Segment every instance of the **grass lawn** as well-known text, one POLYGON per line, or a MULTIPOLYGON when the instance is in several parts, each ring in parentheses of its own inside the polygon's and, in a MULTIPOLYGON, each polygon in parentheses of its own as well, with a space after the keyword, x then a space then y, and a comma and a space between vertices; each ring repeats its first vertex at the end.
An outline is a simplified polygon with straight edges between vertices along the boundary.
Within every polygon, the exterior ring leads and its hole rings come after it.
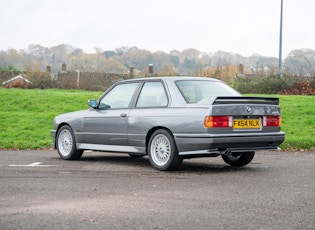
POLYGON ((94 92, 74 90, 66 90, 52 89, 44 90, 36 89, 28 90, 0 88, 0 96, 2 103, 0 114, 1 125, 0 128, 0 149, 8 149, 12 148, 21 149, 31 149, 46 148, 51 146, 50 130, 52 126, 52 121, 55 116, 62 113, 89 108, 88 107, 87 102, 88 99, 96 99, 100 96, 102 92, 94 92))
POLYGON ((280 104, 282 115, 282 129, 286 134, 286 139, 281 147, 285 149, 304 149, 309 150, 315 148, 315 96, 284 96, 280 95, 280 104))
MULTIPOLYGON (((52 126, 52 121, 55 116, 63 113, 88 108, 87 99, 97 99, 103 92, 95 92, 75 90, 70 90, 48 89, 44 90, 36 89, 28 90, 0 88, 0 96, 2 104, 0 112, 0 119, 1 123, 0 130, 0 149, 34 149, 49 148, 51 144, 50 130, 52 126)), ((280 101, 282 116, 282 130, 286 132, 286 140, 281 146, 281 148, 290 150, 295 149, 313 149, 315 146, 315 121, 314 117, 315 111, 315 96, 284 96, 280 95, 280 101)))

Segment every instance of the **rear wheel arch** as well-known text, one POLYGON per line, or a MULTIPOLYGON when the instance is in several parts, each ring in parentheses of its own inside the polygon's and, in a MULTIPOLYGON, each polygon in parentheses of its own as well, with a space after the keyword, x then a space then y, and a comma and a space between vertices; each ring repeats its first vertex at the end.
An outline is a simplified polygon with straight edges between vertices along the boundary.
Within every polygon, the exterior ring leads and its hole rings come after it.
POLYGON ((168 129, 160 128, 154 131, 150 136, 148 144, 147 149, 148 154, 150 163, 155 169, 163 171, 176 170, 182 164, 183 158, 182 156, 179 156, 176 144, 172 133, 168 129))
POLYGON ((174 136, 172 132, 167 128, 163 126, 156 126, 158 127, 154 127, 149 130, 146 136, 145 144, 146 150, 146 154, 148 154, 148 147, 150 139, 154 132, 161 129, 167 131, 174 139, 174 136))

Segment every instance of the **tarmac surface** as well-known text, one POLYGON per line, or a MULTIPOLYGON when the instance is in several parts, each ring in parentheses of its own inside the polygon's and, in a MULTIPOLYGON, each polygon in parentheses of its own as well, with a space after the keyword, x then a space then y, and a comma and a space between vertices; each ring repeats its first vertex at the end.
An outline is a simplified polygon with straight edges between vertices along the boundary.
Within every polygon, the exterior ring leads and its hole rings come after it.
POLYGON ((243 168, 237 168, 226 165, 220 157, 185 160, 180 170, 173 172, 161 172, 152 168, 147 157, 135 159, 123 154, 92 152, 85 152, 79 161, 62 161, 55 150, 40 151, 0 151, 0 229, 278 229, 315 229, 315 152, 257 152, 253 162, 243 168))

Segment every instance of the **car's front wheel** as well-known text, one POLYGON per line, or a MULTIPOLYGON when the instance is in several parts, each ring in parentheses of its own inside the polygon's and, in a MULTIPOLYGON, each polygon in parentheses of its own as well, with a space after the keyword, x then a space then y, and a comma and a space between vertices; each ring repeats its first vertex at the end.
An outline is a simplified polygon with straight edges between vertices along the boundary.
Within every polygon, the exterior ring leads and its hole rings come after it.
POLYGON ((239 167, 244 166, 248 164, 253 160, 255 153, 255 152, 236 153, 231 152, 233 153, 225 154, 227 155, 222 155, 223 160, 228 164, 232 166, 236 166, 239 167))
POLYGON ((72 129, 67 125, 63 125, 59 130, 57 134, 56 144, 57 146, 57 150, 59 155, 62 159, 71 160, 75 160, 80 159, 83 153, 83 150, 77 150, 76 147, 76 143, 74 135, 72 129))
POLYGON ((173 137, 169 132, 163 129, 162 129, 155 131, 152 135, 149 141, 148 148, 148 153, 150 162, 153 167, 157 169, 162 171, 173 170, 177 169, 182 163, 183 159, 182 157, 178 155, 178 151, 173 137))

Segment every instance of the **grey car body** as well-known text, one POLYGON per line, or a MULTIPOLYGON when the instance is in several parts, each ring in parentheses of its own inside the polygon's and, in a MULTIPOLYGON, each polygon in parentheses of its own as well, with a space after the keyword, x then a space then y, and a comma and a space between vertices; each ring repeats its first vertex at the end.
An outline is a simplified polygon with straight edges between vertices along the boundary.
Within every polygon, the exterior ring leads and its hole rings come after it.
POLYGON ((143 78, 121 81, 116 83, 111 87, 97 100, 88 100, 90 109, 60 115, 54 118, 51 133, 53 147, 57 149, 61 159, 79 159, 84 150, 91 150, 109 152, 122 152, 127 153, 131 156, 141 156, 148 155, 152 166, 159 170, 170 170, 177 169, 185 158, 209 156, 213 157, 222 155, 224 161, 233 166, 242 166, 248 164, 253 158, 256 150, 264 150, 277 149, 284 140, 286 135, 280 130, 281 120, 281 114, 278 98, 259 97, 245 97, 219 80, 201 77, 190 77, 161 77, 143 78))

